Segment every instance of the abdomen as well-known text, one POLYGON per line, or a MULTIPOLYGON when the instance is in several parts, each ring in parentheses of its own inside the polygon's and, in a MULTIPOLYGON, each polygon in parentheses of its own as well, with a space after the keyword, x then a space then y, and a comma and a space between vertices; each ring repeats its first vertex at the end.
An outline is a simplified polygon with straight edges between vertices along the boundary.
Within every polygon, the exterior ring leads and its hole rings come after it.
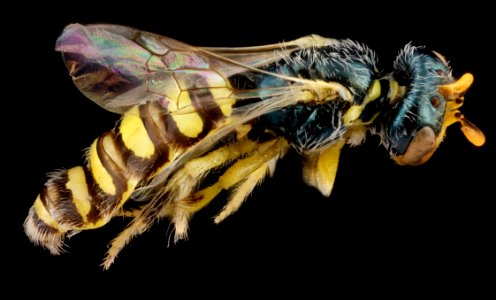
MULTIPOLYGON (((140 183, 152 177, 159 168, 165 167, 182 153, 186 148, 202 139, 213 127, 214 119, 207 119, 201 111, 175 115, 170 113, 167 108, 157 103, 147 103, 133 107, 125 113, 119 124, 113 129, 103 134, 94 141, 87 152, 87 164, 53 173, 36 199, 24 224, 25 231, 31 241, 48 249, 54 254, 60 254, 65 236, 82 230, 98 228, 109 222, 111 218, 121 211, 122 207, 140 183)), ((216 118, 221 118, 224 116, 221 112, 216 118)))

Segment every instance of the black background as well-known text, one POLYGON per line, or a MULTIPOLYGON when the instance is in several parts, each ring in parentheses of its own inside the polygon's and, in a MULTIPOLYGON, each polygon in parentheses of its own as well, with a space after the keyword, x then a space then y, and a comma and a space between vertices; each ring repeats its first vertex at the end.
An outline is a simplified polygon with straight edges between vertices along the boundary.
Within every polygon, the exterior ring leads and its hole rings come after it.
POLYGON ((408 293, 427 287, 437 287, 437 293, 444 290, 478 292, 490 282, 486 272, 493 271, 494 209, 495 132, 494 127, 494 47, 487 45, 494 23, 484 13, 489 8, 440 6, 418 3, 405 8, 391 7, 391 13, 376 5, 313 3, 286 4, 268 9, 263 3, 238 1, 229 6, 213 3, 196 4, 180 1, 157 5, 137 2, 128 7, 124 4, 105 7, 88 3, 52 6, 26 6, 14 12, 20 23, 10 23, 4 74, 13 80, 4 88, 12 92, 4 112, 7 175, 4 219, 5 249, 12 251, 3 258, 14 267, 9 272, 11 280, 46 286, 82 286, 82 294, 93 292, 87 284, 103 287, 107 291, 124 289, 169 292, 179 289, 186 294, 197 291, 219 293, 227 286, 234 287, 239 293, 256 292, 262 286, 279 292, 296 290, 331 293, 339 282, 351 283, 357 289, 365 289, 363 282, 377 282, 374 288, 389 291, 394 286, 408 293), (84 232, 68 240, 68 253, 57 257, 29 243, 22 230, 22 222, 51 170, 83 164, 83 150, 101 133, 113 127, 119 116, 105 111, 84 97, 73 84, 58 53, 54 51, 55 40, 68 23, 116 23, 168 36, 194 45, 217 46, 248 46, 290 40, 312 33, 328 37, 349 38, 365 43, 378 52, 381 68, 388 70, 400 48, 410 41, 415 45, 427 45, 450 59, 456 78, 468 71, 474 74, 476 81, 466 97, 463 113, 486 133, 487 141, 484 147, 476 148, 466 141, 456 125, 451 127, 443 144, 427 164, 414 168, 396 166, 378 142, 378 138, 369 138, 363 146, 344 150, 333 193, 326 199, 314 189, 306 186, 301 179, 301 162, 296 154, 290 153, 279 164, 275 175, 258 188, 238 212, 219 225, 214 225, 211 219, 222 205, 222 199, 196 215, 192 221, 189 240, 167 248, 168 222, 163 221, 125 248, 109 271, 104 272, 99 265, 110 241, 124 228, 127 221, 116 219, 103 228, 84 232))

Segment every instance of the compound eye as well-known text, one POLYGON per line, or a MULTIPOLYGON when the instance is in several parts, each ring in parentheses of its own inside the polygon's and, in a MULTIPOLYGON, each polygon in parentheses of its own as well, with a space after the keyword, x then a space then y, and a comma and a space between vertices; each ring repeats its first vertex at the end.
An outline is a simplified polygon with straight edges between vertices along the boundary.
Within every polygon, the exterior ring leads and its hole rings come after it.
POLYGON ((441 105, 441 99, 440 101, 439 97, 435 96, 431 98, 431 105, 435 108, 439 107, 440 103, 441 105))

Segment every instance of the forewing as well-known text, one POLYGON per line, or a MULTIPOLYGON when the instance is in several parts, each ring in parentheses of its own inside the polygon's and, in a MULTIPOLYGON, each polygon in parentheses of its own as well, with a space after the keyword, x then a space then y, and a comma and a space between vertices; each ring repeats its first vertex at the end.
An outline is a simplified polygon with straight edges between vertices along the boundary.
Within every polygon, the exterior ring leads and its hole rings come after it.
POLYGON ((73 24, 66 27, 57 41, 56 50, 62 52, 64 60, 77 87, 89 98, 107 110, 118 113, 123 113, 131 106, 148 101, 156 101, 177 104, 181 93, 194 88, 230 88, 227 78, 235 74, 252 70, 280 59, 301 46, 295 42, 257 47, 235 48, 196 48, 169 38, 123 26, 111 25, 88 25, 73 24))

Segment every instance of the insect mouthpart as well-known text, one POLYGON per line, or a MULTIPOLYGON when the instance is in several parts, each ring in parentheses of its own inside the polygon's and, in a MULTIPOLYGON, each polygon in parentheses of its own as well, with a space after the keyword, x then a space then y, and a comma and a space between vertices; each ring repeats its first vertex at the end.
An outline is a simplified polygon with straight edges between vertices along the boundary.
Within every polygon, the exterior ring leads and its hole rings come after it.
POLYGON ((408 141, 408 143, 403 143, 399 144, 399 147, 404 150, 403 154, 395 157, 396 162, 401 165, 409 165, 416 166, 422 164, 428 160, 436 150, 436 135, 433 129, 428 126, 424 126, 419 130, 412 136, 407 139, 400 139, 400 141, 408 141))

